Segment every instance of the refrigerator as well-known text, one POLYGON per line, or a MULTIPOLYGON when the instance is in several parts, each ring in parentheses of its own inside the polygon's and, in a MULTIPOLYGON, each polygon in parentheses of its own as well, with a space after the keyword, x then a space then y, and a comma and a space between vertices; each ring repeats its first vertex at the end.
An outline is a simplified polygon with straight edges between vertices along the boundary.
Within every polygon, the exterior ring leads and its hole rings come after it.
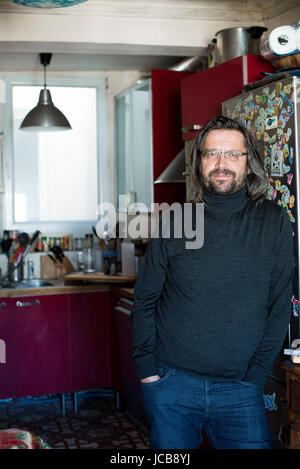
POLYGON ((285 400, 286 396, 285 385, 285 375, 281 367, 282 362, 291 359, 284 355, 284 348, 290 348, 292 341, 300 338, 299 301, 299 258, 300 254, 299 243, 300 205, 299 169, 300 149, 299 145, 300 115, 300 79, 294 76, 272 82, 268 79, 260 86, 228 100, 222 103, 222 114, 239 122, 247 128, 257 143, 265 170, 268 175, 269 187, 267 198, 284 208, 287 212, 293 228, 294 238, 294 260, 295 266, 293 282, 293 295, 291 299, 291 318, 285 342, 275 364, 273 375, 268 378, 266 387, 264 391, 268 416, 270 425, 273 448, 282 447, 280 442, 285 442, 285 400))

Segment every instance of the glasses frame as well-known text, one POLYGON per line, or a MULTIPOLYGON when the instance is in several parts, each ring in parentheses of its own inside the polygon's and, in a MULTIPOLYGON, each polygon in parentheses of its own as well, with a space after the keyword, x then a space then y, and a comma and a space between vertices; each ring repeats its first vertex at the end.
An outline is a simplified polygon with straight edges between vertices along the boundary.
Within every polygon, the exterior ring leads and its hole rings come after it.
POLYGON ((221 155, 222 154, 223 154, 226 161, 237 162, 239 161, 242 156, 248 155, 248 152, 243 152, 231 150, 224 151, 214 150, 201 150, 200 153, 201 156, 206 158, 209 160, 220 159, 221 155), (217 154, 208 158, 207 153, 212 153, 213 152, 217 154), (232 153, 236 153, 237 159, 231 159, 232 155, 232 153))

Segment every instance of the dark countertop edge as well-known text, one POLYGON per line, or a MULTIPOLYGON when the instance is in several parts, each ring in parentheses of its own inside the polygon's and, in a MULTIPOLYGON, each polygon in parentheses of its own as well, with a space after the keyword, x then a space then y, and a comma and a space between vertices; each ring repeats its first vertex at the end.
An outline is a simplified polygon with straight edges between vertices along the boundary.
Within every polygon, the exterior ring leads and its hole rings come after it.
POLYGON ((60 286, 54 285, 56 286, 40 287, 36 287, 20 289, 0 289, 0 298, 14 297, 25 296, 34 296, 47 295, 69 293, 83 292, 96 291, 110 291, 110 285, 58 285, 60 286))
POLYGON ((45 287, 39 287, 19 289, 0 289, 0 298, 19 297, 48 295, 70 293, 84 292, 103 291, 108 291, 113 293, 122 294, 125 296, 133 299, 133 287, 122 287, 118 285, 114 284, 109 284, 81 285, 77 284, 75 285, 57 285, 45 287))

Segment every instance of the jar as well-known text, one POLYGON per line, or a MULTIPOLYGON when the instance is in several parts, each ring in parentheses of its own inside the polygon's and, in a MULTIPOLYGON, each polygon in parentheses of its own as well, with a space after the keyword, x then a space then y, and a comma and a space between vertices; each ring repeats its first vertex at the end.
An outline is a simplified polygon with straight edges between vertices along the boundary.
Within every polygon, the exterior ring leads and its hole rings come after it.
POLYGON ((81 237, 78 238, 75 238, 74 242, 75 246, 74 245, 75 249, 76 250, 81 250, 83 249, 83 245, 84 239, 81 237))
POLYGON ((109 275, 116 275, 117 271, 116 266, 116 251, 112 250, 104 250, 102 251, 103 261, 103 270, 104 274, 109 275))
POLYGON ((94 254, 93 249, 89 248, 85 248, 83 251, 82 259, 84 267, 84 272, 89 273, 95 272, 94 264, 94 254))
POLYGON ((88 248, 93 248, 93 235, 91 234, 86 234, 85 237, 85 247, 88 248))
POLYGON ((43 251, 47 251, 49 250, 48 245, 47 238, 46 236, 42 236, 41 238, 42 242, 42 247, 43 251))
POLYGON ((34 262, 30 259, 28 259, 27 264, 27 279, 33 279, 34 277, 34 262))
POLYGON ((62 249, 64 250, 68 250, 69 249, 68 242, 68 236, 64 236, 63 239, 63 245, 62 249))

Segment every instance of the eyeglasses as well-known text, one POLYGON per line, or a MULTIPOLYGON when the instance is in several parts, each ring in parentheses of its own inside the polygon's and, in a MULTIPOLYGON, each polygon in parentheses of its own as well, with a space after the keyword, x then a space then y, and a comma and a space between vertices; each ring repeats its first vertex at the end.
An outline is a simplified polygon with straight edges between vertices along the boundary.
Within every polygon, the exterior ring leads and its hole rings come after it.
POLYGON ((232 162, 237 162, 243 156, 247 155, 247 152, 242 152, 230 150, 228 151, 209 150, 205 150, 200 152, 201 156, 211 161, 215 161, 221 158, 221 154, 223 154, 226 160, 232 162))

